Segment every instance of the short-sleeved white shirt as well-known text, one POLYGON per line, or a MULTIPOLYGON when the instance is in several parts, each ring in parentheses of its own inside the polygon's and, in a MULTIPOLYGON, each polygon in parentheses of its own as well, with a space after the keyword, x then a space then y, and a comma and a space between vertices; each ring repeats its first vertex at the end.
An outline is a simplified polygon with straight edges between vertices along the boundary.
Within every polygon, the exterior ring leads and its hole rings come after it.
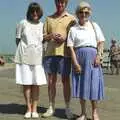
POLYGON ((17 48, 15 58, 15 62, 18 63, 33 64, 41 64, 42 60, 42 48, 43 32, 43 24, 44 23, 40 22, 37 24, 33 24, 28 21, 25 19, 21 21, 20 22, 17 26, 16 31, 16 38, 20 39, 20 41, 17 48), (32 60, 32 63, 31 62, 32 60))
POLYGON ((79 26, 81 25, 77 23, 77 24, 70 28, 70 29, 67 40, 67 46, 79 47, 82 46, 90 46, 97 47, 97 40, 100 41, 105 41, 105 39, 101 29, 98 25, 99 24, 97 24, 94 22, 91 23, 89 20, 85 25, 86 26, 79 26), (92 27, 94 26, 94 28, 92 27), (93 23, 93 26, 92 25, 93 23))

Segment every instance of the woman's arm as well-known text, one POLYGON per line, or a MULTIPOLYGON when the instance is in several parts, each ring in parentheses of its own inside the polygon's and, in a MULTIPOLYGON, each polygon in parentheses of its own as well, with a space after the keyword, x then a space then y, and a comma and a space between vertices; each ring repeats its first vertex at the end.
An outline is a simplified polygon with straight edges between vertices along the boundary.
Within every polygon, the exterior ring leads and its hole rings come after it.
POLYGON ((78 62, 76 56, 75 52, 73 47, 70 46, 69 48, 71 53, 72 62, 74 66, 75 71, 76 73, 80 73, 81 71, 81 67, 78 62))
POLYGON ((98 41, 97 48, 97 53, 95 61, 95 66, 101 65, 103 59, 103 55, 104 45, 104 41, 100 41, 99 43, 98 41))
POLYGON ((18 38, 16 38, 16 43, 17 47, 20 41, 20 39, 18 38))
POLYGON ((97 55, 99 55, 102 59, 103 55, 104 45, 104 41, 100 41, 102 42, 98 42, 97 47, 97 55))
POLYGON ((21 20, 19 24, 17 24, 16 31, 16 43, 17 47, 20 41, 22 36, 22 32, 23 32, 25 26, 24 26, 26 22, 26 20, 21 20))

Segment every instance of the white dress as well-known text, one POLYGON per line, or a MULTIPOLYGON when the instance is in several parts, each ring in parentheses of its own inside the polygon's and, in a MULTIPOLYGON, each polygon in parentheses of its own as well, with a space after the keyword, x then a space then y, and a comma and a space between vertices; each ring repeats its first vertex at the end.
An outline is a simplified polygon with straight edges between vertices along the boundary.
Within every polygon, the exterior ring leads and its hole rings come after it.
POLYGON ((16 31, 16 38, 20 39, 20 41, 17 48, 14 61, 15 61, 16 65, 16 84, 27 85, 42 85, 47 84, 46 76, 44 70, 42 63, 42 58, 43 48, 42 44, 43 36, 43 23, 39 22, 38 24, 33 24, 29 22, 25 19, 18 24, 16 31))

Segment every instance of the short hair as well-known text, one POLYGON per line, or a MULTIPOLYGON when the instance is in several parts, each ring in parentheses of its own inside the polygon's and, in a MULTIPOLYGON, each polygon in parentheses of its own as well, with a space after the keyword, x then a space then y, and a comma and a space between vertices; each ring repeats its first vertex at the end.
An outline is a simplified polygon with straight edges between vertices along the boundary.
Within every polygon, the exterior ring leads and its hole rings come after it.
POLYGON ((89 14, 91 14, 91 7, 89 3, 84 1, 80 2, 80 3, 77 7, 75 12, 78 17, 79 12, 86 8, 88 9, 89 14))
POLYGON ((68 0, 55 0, 55 3, 56 5, 58 1, 65 2, 65 6, 66 4, 67 6, 68 0))
POLYGON ((39 4, 35 2, 33 2, 29 4, 26 16, 27 18, 27 20, 32 21, 31 15, 35 10, 37 12, 38 16, 39 19, 38 20, 43 16, 43 11, 39 4))

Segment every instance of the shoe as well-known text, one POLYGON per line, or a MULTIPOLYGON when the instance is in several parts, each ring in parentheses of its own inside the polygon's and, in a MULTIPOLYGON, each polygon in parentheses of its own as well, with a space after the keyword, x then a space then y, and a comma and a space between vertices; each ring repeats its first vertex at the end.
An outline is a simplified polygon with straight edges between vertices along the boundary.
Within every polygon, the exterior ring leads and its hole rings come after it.
POLYGON ((54 112, 54 111, 53 107, 50 106, 47 110, 47 111, 41 116, 46 118, 47 117, 53 116, 54 112))
POLYGON ((39 114, 36 112, 32 112, 32 118, 39 118, 39 114))
POLYGON ((87 120, 86 116, 84 115, 79 115, 81 116, 76 119, 77 120, 87 120))
POLYGON ((74 117, 71 110, 69 109, 71 108, 66 108, 65 113, 65 114, 68 120, 69 119, 73 119, 74 117))
POLYGON ((93 120, 100 120, 98 114, 94 114, 96 115, 93 115, 93 120))
POLYGON ((26 112, 24 116, 25 119, 27 119, 31 118, 31 112, 26 112))

